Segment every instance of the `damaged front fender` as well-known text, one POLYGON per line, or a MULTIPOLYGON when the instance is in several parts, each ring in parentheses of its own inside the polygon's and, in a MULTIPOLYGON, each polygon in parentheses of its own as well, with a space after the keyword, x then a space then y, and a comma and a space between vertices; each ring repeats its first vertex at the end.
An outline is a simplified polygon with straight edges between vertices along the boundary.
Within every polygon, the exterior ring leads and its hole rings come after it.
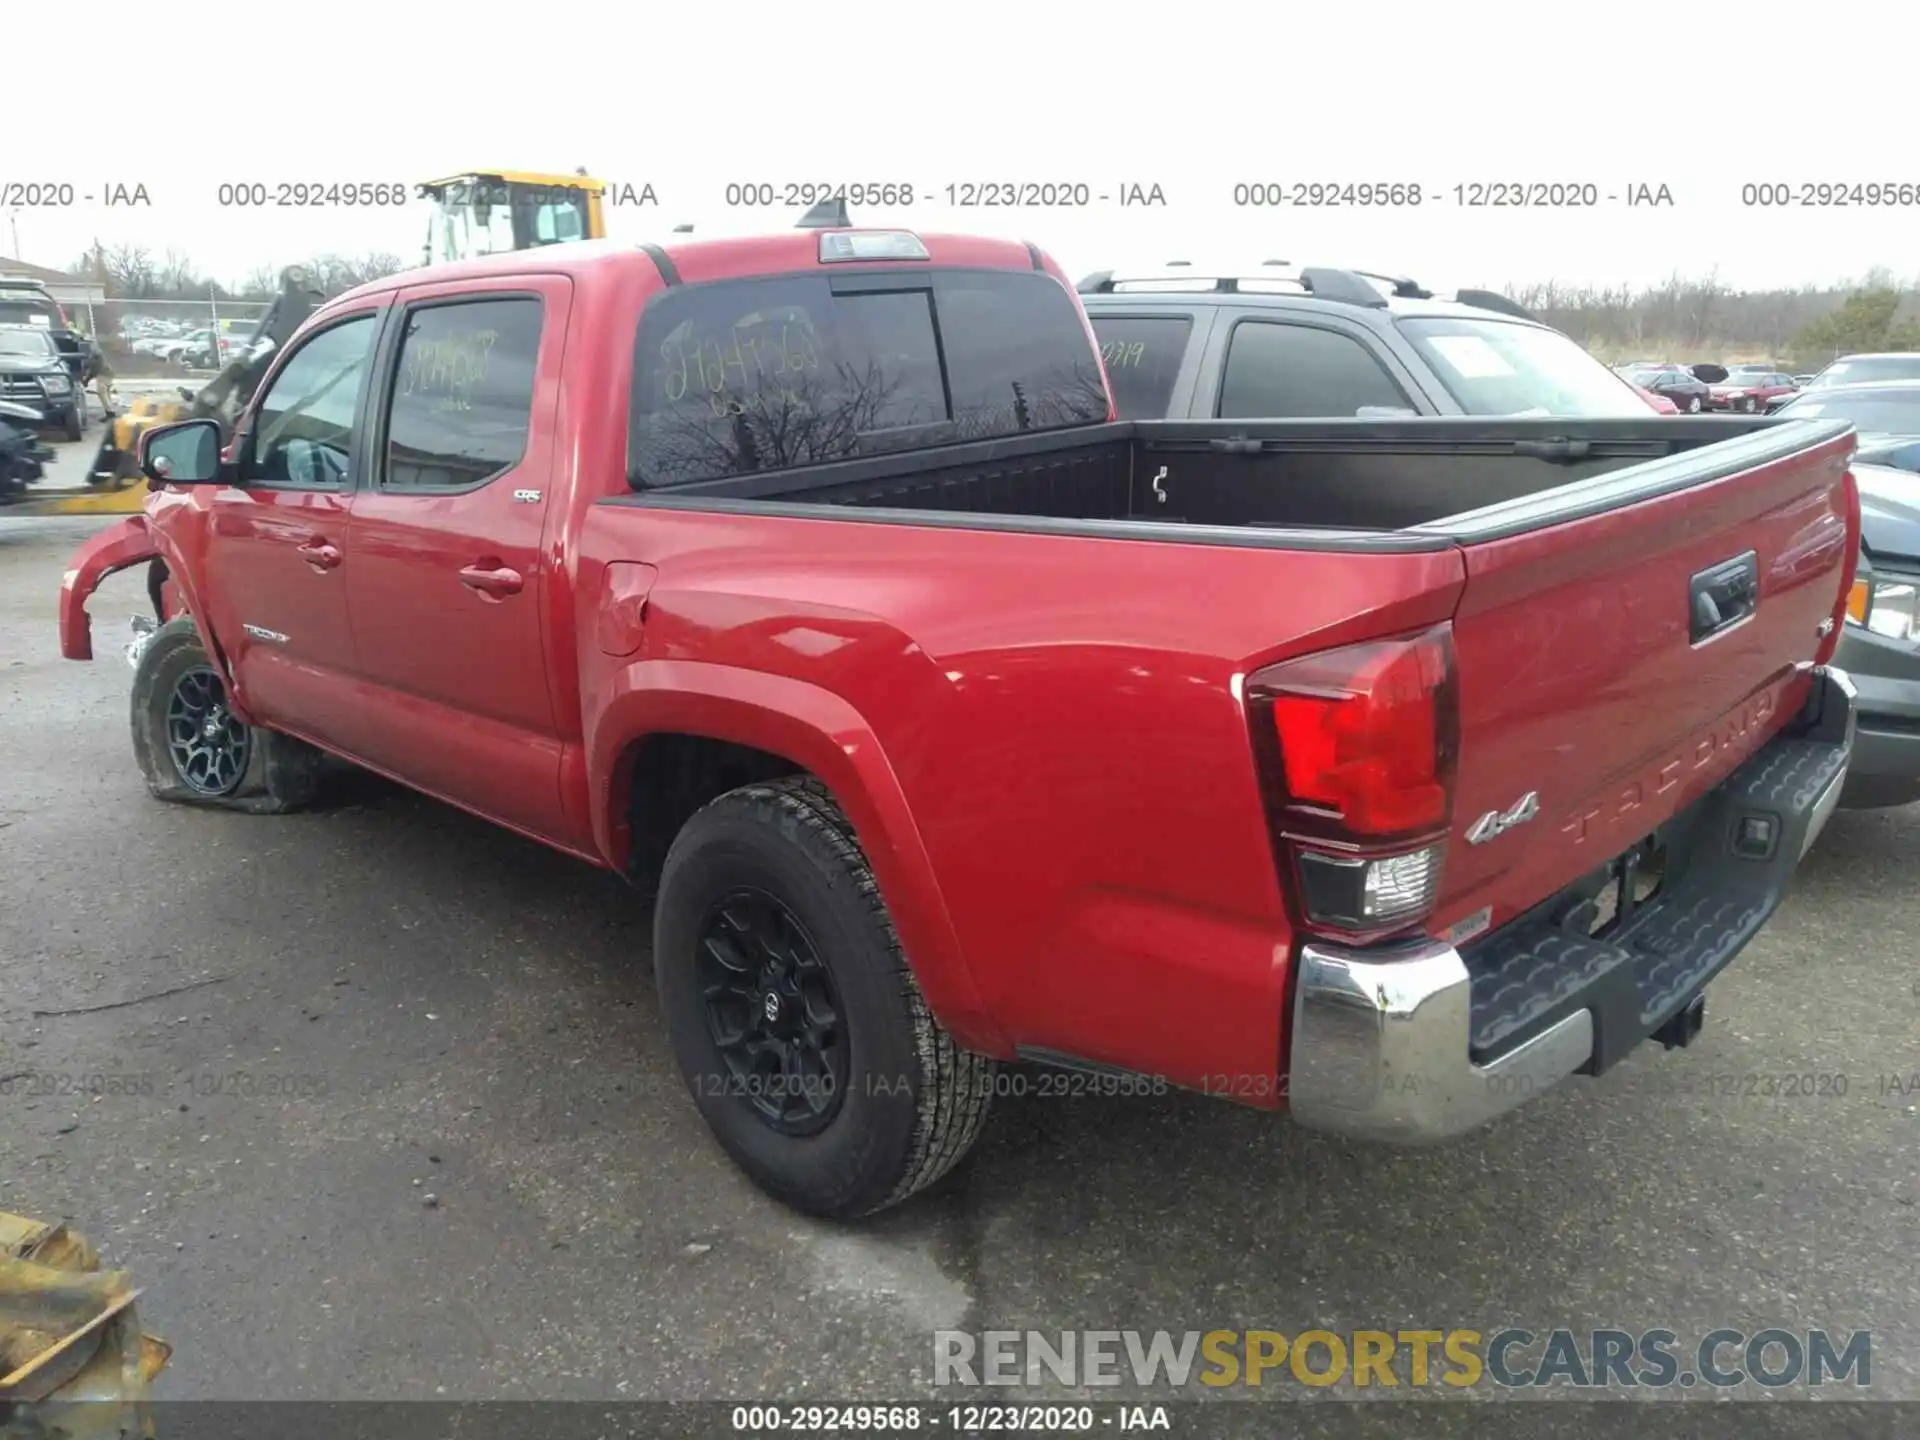
POLYGON ((105 577, 152 557, 158 553, 146 514, 133 515, 95 534, 79 547, 62 577, 59 613, 60 642, 62 657, 73 660, 91 660, 93 656, 90 620, 85 603, 105 577))

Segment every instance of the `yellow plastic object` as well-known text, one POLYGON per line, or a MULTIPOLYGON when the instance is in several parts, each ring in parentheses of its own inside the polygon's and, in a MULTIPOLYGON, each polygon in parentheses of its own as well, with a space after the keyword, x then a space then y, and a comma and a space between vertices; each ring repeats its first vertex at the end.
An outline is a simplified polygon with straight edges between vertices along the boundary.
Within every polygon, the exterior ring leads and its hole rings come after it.
POLYGON ((0 1436, 55 1435, 76 1440, 134 1437, 155 1440, 149 1385, 171 1357, 167 1342, 142 1331, 136 1311, 137 1296, 125 1271, 99 1269, 98 1253, 85 1237, 64 1227, 0 1212, 0 1436))
POLYGON ((1853 583, 1847 601, 1847 615, 1856 623, 1864 624, 1869 610, 1871 595, 1871 582, 1864 578, 1857 578, 1853 583))
POLYGON ((0 516, 124 514, 142 512, 148 493, 147 481, 137 468, 137 448, 140 436, 149 428, 189 417, 194 412, 191 403, 182 397, 165 398, 151 395, 136 396, 110 422, 90 466, 90 477, 86 485, 50 490, 41 484, 29 488, 27 499, 0 509, 0 516))

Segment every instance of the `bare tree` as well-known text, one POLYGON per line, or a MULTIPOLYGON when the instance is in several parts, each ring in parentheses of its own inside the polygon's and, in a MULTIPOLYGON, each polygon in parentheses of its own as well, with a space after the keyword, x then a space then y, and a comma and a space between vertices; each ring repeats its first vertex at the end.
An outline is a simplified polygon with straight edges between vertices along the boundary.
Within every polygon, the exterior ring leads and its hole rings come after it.
POLYGON ((1853 296, 1868 293, 1893 297, 1890 311, 1884 298, 1864 312, 1857 309, 1843 328, 1857 336, 1879 335, 1883 343, 1895 345, 1920 318, 1920 280, 1901 284, 1882 268, 1849 285, 1740 292, 1724 285, 1714 273, 1696 279, 1675 274, 1659 284, 1639 288, 1574 286, 1548 281, 1509 285, 1505 293, 1610 362, 1665 359, 1686 363, 1751 358, 1812 364, 1830 358, 1833 338, 1813 326, 1841 311, 1853 296))
POLYGON ((157 268, 157 282, 163 294, 184 298, 196 290, 204 292, 206 283, 188 255, 169 247, 157 268))
POLYGON ((107 289, 111 295, 127 298, 155 298, 160 295, 159 272, 150 252, 143 246, 122 244, 106 250, 103 257, 107 289))
POLYGON ((263 300, 272 298, 279 289, 279 274, 273 267, 262 265, 251 269, 240 283, 237 293, 241 298, 251 300, 263 300))

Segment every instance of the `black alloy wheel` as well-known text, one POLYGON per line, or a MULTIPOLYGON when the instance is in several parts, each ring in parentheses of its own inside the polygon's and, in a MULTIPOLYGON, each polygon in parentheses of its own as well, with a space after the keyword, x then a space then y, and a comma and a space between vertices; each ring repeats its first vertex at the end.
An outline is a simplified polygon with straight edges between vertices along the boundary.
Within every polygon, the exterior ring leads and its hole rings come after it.
POLYGON ((209 665, 187 669, 178 679, 167 702, 165 721, 168 752, 181 781, 197 794, 212 797, 227 796, 237 789, 248 772, 252 747, 250 728, 231 713, 221 678, 209 665))
POLYGON ((700 931, 697 965, 708 1035, 726 1072, 724 1088, 745 1102, 763 1123, 784 1136, 807 1136, 823 1130, 839 1111, 848 1084, 849 1056, 840 1000, 830 974, 804 927, 789 908, 764 891, 742 888, 730 892, 709 910, 700 931))

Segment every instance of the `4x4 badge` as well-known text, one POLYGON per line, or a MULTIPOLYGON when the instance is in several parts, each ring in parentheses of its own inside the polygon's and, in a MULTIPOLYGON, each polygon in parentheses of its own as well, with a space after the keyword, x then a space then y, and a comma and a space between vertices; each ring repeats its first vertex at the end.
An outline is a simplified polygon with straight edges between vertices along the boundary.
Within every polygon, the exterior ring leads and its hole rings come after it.
POLYGON ((1537 792, 1529 791, 1511 807, 1504 811, 1494 810, 1480 816, 1466 832, 1466 840, 1471 844, 1481 844, 1498 837, 1507 831, 1536 817, 1541 809, 1537 792))

